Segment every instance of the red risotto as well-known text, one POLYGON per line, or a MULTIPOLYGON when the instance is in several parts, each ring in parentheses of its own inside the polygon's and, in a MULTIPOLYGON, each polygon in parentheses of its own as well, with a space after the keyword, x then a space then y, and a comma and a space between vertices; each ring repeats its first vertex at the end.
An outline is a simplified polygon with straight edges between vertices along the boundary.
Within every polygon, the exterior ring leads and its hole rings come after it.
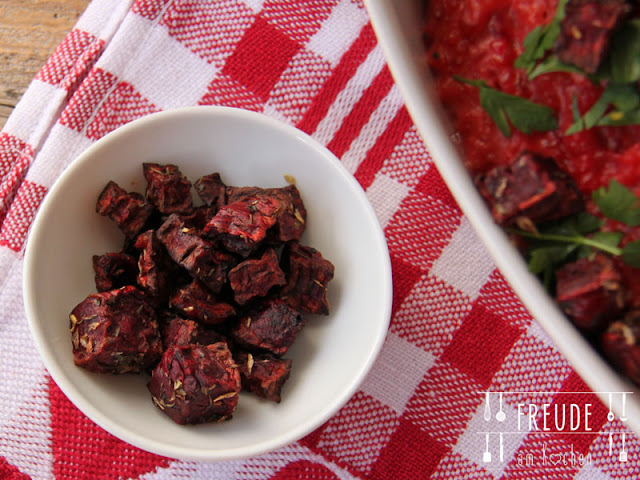
POLYGON ((531 272, 538 274, 567 316, 624 373, 640 384, 640 132, 640 9, 636 2, 620 0, 426 0, 425 43, 438 94, 450 118, 467 167, 496 219, 507 231, 527 259, 531 272))

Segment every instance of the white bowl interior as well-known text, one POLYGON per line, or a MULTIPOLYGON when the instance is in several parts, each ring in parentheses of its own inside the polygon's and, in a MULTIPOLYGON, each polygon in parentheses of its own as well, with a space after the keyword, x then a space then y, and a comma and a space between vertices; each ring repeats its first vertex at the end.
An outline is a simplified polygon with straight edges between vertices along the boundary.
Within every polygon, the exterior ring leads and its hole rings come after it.
POLYGON ((391 309, 391 277, 389 259, 384 235, 362 189, 331 153, 297 130, 252 112, 218 107, 194 107, 152 115, 121 128, 93 145, 69 166, 44 200, 29 237, 25 261, 25 305, 32 333, 50 374, 66 395, 92 420, 123 440, 154 453, 178 458, 206 460, 246 457, 267 451, 297 440, 325 421, 350 398, 370 367, 385 337, 391 309), (155 407, 146 388, 147 376, 94 374, 74 366, 67 317, 72 308, 94 290, 91 255, 120 250, 123 238, 113 222, 95 213, 96 198, 108 180, 115 180, 122 188, 143 192, 142 162, 175 163, 191 181, 216 170, 229 185, 285 186, 284 174, 294 176, 308 211, 308 226, 302 242, 320 250, 335 266, 335 277, 329 286, 330 316, 311 316, 287 357, 294 360, 291 377, 284 388, 280 405, 244 393, 231 422, 190 426, 177 425, 155 407))
MULTIPOLYGON (((451 141, 449 123, 434 93, 432 79, 427 65, 423 40, 424 0, 364 0, 380 45, 383 50, 393 77, 404 98, 408 109, 441 175, 505 278, 575 370, 607 406, 609 392, 634 392, 638 389, 613 370, 563 315, 535 277, 528 272, 526 264, 504 233, 495 223, 462 163, 459 153, 451 141)), ((626 406, 627 424, 640 435, 640 395, 628 395, 626 406)), ((621 416, 621 402, 612 405, 616 415, 621 416)))

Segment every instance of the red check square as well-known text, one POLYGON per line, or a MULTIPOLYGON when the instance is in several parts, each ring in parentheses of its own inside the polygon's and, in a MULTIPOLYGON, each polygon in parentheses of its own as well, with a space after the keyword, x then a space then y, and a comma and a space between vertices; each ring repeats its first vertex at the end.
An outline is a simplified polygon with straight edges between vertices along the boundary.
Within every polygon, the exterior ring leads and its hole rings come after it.
POLYGON ((449 450, 443 445, 411 422, 403 419, 384 450, 380 454, 378 461, 374 465, 370 476, 370 480, 415 480, 419 478, 428 479, 449 450))
POLYGON ((508 320, 489 311, 475 303, 470 312, 463 321, 460 327, 456 332, 453 339, 444 352, 442 360, 448 362, 478 381, 483 388, 487 388, 515 342, 524 330, 511 325, 508 320), (497 331, 501 335, 496 335, 497 331))
POLYGON ((272 89, 293 57, 299 50, 301 46, 272 25, 262 17, 257 17, 253 25, 249 27, 237 46, 235 51, 228 59, 223 68, 223 74, 228 75, 253 92, 264 101, 268 99, 272 89))

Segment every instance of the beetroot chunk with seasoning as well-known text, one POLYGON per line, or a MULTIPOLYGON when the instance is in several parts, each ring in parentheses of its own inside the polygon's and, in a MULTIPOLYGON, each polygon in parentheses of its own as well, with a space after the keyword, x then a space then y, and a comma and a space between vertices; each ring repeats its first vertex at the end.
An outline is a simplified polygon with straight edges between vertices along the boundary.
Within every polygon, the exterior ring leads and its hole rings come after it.
POLYGON ((215 208, 216 211, 226 203, 226 186, 222 180, 219 173, 213 173, 199 178, 194 183, 194 188, 197 194, 206 205, 215 208))
POLYGON ((101 255, 94 255, 92 259, 95 276, 95 284, 98 292, 102 292, 119 288, 128 285, 135 285, 138 272, 138 265, 136 259, 128 254, 117 252, 111 252, 101 255))
POLYGON ((168 313, 162 316, 162 326, 161 328, 162 342, 165 349, 172 345, 179 346, 195 344, 207 345, 220 342, 228 343, 226 337, 215 331, 202 326, 198 323, 192 320, 182 318, 168 313))
POLYGON ((273 198, 256 195, 246 197, 242 199, 221 207, 204 229, 202 234, 221 243, 226 250, 246 257, 256 250, 265 239, 267 234, 267 230, 275 224, 282 208, 281 202, 273 198))
POLYGON ((306 218, 307 212, 299 192, 295 185, 291 184, 286 187, 265 189, 258 187, 227 187, 227 202, 232 203, 248 197, 253 197, 268 198, 280 205, 278 209, 276 222, 270 232, 269 239, 272 243, 282 243, 294 240, 299 240, 304 232, 306 227, 306 218))
POLYGON ((219 293, 227 279, 227 272, 235 262, 234 257, 227 253, 215 249, 212 243, 200 237, 194 227, 186 226, 177 214, 171 214, 158 230, 157 235, 174 261, 188 271, 190 275, 200 280, 215 293, 219 293))
POLYGON ((607 55, 612 37, 624 19, 631 10, 630 4, 623 0, 571 0, 565 7, 565 16, 560 25, 560 31, 554 47, 555 53, 562 62, 575 65, 587 73, 595 73, 607 55))
POLYGON ((170 300, 170 307, 179 314, 187 318, 198 321, 204 324, 213 325, 223 322, 236 314, 235 308, 230 304, 220 300, 198 280, 194 279, 191 283, 177 290, 172 296, 170 300))
POLYGON ((255 350, 269 352, 279 357, 285 354, 294 342, 298 333, 304 327, 301 315, 278 298, 265 301, 262 305, 243 317, 239 318, 231 328, 229 334, 236 344, 248 350, 255 350))
POLYGON ((537 223, 557 219, 580 212, 584 209, 583 199, 574 182, 568 175, 557 167, 552 159, 544 157, 528 152, 523 152, 509 165, 495 167, 476 179, 480 192, 489 205, 494 218, 499 224, 521 223, 523 219, 528 223, 537 223))
POLYGON ((276 238, 281 242, 288 242, 292 240, 300 240, 306 228, 306 222, 307 212, 299 192, 295 185, 291 185, 279 189, 285 204, 285 208, 280 216, 276 225, 276 238))
POLYGON ((234 299, 238 304, 243 305, 255 297, 264 297, 275 286, 284 285, 286 281, 285 276, 279 265, 278 257, 273 249, 269 247, 259 259, 249 259, 242 262, 230 270, 228 274, 229 281, 234 294, 234 299))
POLYGON ((162 214, 181 213, 190 211, 193 207, 191 192, 191 182, 185 177, 177 166, 169 164, 163 165, 155 163, 143 163, 143 173, 147 181, 146 196, 147 200, 159 210, 162 214))
POLYGON ((283 386, 288 379, 290 375, 292 364, 292 360, 275 357, 269 354, 254 354, 247 352, 239 352, 234 354, 234 358, 238 367, 240 373, 243 390, 251 392, 258 396, 277 403, 281 402, 281 391, 283 386))
POLYGON ((203 229, 215 214, 217 210, 214 207, 203 205, 195 208, 190 212, 183 214, 177 214, 184 224, 187 227, 193 231, 196 235, 201 235, 203 229))
POLYGON ((602 351, 616 369, 625 375, 638 385, 640 385, 640 309, 635 309, 630 311, 622 318, 611 323, 607 329, 603 334, 601 340, 602 351))
POLYGON ((195 344, 183 346, 171 346, 165 351, 159 364, 153 371, 148 387, 156 406, 178 424, 196 424, 230 419, 237 406, 241 382, 240 376, 231 354, 226 344, 221 342, 206 346, 195 344))
POLYGON ((143 196, 135 192, 127 192, 119 186, 114 181, 109 181, 99 196, 96 205, 96 212, 101 215, 106 216, 113 220, 127 237, 134 237, 141 232, 153 214, 154 209, 152 205, 146 202, 143 196))
POLYGON ((162 355, 162 344, 155 311, 147 302, 143 293, 132 285, 123 288, 90 295, 73 309, 70 315, 70 326, 75 364, 93 372, 118 374, 125 373, 137 373, 148 370, 154 367, 162 355))
POLYGON ((626 304, 626 292, 622 285, 622 278, 620 273, 611 258, 603 254, 598 254, 593 257, 583 258, 559 268, 556 272, 556 300, 560 307, 578 328, 588 332, 597 332, 602 330, 610 321, 621 313, 626 304))
POLYGON ((329 303, 327 297, 327 288, 334 275, 334 265, 324 258, 321 253, 312 247, 304 246, 297 242, 290 242, 285 247, 282 254, 281 264, 287 279, 287 284, 282 288, 281 296, 291 307, 303 313, 308 313, 328 315, 329 311, 329 303))
POLYGON ((135 243, 135 247, 140 250, 138 262, 139 272, 137 276, 137 284, 146 292, 155 297, 163 297, 168 294, 170 286, 170 280, 169 276, 173 269, 173 264, 164 247, 157 238, 153 230, 148 230, 138 236, 135 243))

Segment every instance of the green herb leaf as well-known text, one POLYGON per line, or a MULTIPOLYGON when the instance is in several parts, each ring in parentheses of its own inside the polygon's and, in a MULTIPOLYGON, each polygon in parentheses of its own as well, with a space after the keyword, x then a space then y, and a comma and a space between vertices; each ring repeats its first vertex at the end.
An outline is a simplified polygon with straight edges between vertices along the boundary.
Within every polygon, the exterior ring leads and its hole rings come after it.
POLYGON ((578 234, 586 235, 595 232, 600 229, 604 225, 604 221, 597 217, 593 215, 589 214, 585 212, 582 212, 570 217, 565 219, 564 223, 570 223, 578 234))
POLYGON ((640 240, 628 243, 622 250, 622 257, 624 262, 628 265, 636 268, 640 268, 640 240))
POLYGON ((535 131, 549 131, 557 128, 557 121, 553 109, 547 106, 538 104, 527 99, 499 91, 488 86, 484 80, 471 80, 458 77, 454 77, 457 81, 474 86, 478 88, 481 105, 493 120, 505 137, 510 137, 511 133, 510 124, 527 135, 535 131))
POLYGON ((612 82, 620 84, 637 82, 640 78, 640 19, 634 18, 622 24, 622 26, 612 39, 609 56, 598 72, 598 77, 603 80, 609 80, 612 82))
POLYGON ((632 192, 616 180, 612 179, 609 184, 608 189, 602 187, 596 190, 592 194, 592 199, 602 213, 608 218, 619 221, 629 226, 636 226, 640 225, 640 203, 638 197, 632 192))
POLYGON ((592 215, 585 212, 580 213, 564 218, 558 221, 548 222, 539 226, 541 232, 547 235, 558 235, 566 237, 579 236, 584 236, 596 232, 603 226, 604 222, 600 219, 592 215))
POLYGON ((622 251, 617 245, 616 240, 619 242, 619 238, 607 235, 602 236, 596 235, 589 237, 578 234, 562 234, 552 233, 542 230, 536 233, 514 229, 508 229, 509 233, 514 233, 523 237, 531 239, 537 242, 551 242, 549 246, 556 246, 564 244, 570 244, 589 247, 614 255, 621 255, 622 251))
POLYGON ((578 246, 575 244, 568 244, 566 245, 554 245, 546 247, 542 247, 534 249, 529 252, 529 260, 528 267, 529 271, 535 274, 540 274, 550 269, 552 270, 563 263, 574 252, 578 246))
POLYGON ((589 129, 595 126, 615 126, 640 124, 640 92, 635 84, 631 84, 619 85, 610 83, 593 106, 581 117, 577 105, 577 100, 574 96, 573 112, 574 122, 565 132, 565 135, 573 134, 585 129, 589 129))
POLYGON ((584 121, 579 110, 578 100, 576 95, 574 95, 572 101, 572 114, 574 122, 565 132, 565 135, 571 135, 580 131, 584 130, 585 126, 584 125, 584 121))
POLYGON ((636 110, 630 111, 613 111, 609 113, 599 120, 598 125, 601 126, 623 126, 636 125, 640 124, 640 109, 636 110))
POLYGON ((514 67, 525 69, 529 75, 532 72, 538 60, 542 59, 545 55, 553 46, 560 32, 560 24, 565 16, 565 7, 569 0, 559 0, 555 14, 550 23, 544 26, 539 26, 533 29, 525 38, 523 42, 523 53, 515 60, 514 67))
POLYGON ((623 232, 596 232, 590 237, 592 241, 596 242, 601 245, 606 245, 614 248, 618 246, 623 236, 623 232))
POLYGON ((564 72, 584 74, 582 70, 575 66, 561 62, 556 55, 550 55, 532 68, 528 76, 530 80, 534 79, 536 77, 547 73, 558 72, 564 72))

